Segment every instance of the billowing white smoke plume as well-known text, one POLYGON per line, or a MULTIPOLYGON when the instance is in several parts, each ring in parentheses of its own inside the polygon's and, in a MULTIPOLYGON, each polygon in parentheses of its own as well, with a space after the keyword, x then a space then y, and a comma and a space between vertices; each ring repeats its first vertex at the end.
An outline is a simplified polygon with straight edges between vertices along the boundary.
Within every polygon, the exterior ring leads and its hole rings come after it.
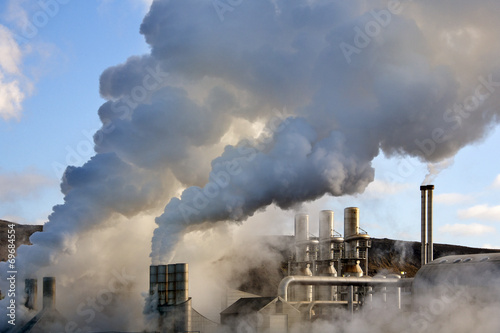
MULTIPOLYGON (((381 150, 387 155, 411 155, 432 163, 451 157, 464 145, 481 140, 497 119, 498 86, 498 62, 492 58, 499 50, 494 33, 481 17, 489 13, 462 3, 469 12, 453 11, 460 23, 441 20, 435 11, 448 14, 447 6, 435 6, 425 3, 380 3, 320 1, 250 1, 231 6, 220 1, 191 1, 182 2, 156 1, 140 28, 152 48, 152 56, 173 76, 190 85, 216 86, 232 95, 231 116, 275 121, 276 113, 270 110, 286 108, 294 115, 273 128, 271 137, 253 143, 249 141, 226 147, 222 155, 213 161, 208 183, 203 187, 188 187, 179 198, 173 198, 156 221, 158 225, 152 244, 152 256, 155 263, 168 261, 179 236, 197 224, 226 220, 244 220, 257 210, 273 203, 283 208, 327 194, 338 195, 362 192, 375 175, 369 163, 381 150), (487 66, 470 60, 481 55, 493 61, 487 66), (432 9, 431 19, 425 14, 432 9)), ((111 87, 129 71, 126 66, 105 72, 106 81, 111 87)), ((218 110, 217 114, 226 114, 227 110, 218 110)))
MULTIPOLYGON (((337 195, 360 192, 373 180, 372 159, 382 151, 388 156, 403 155, 417 156, 426 162, 438 162, 453 155, 465 145, 480 141, 498 121, 499 109, 500 63, 499 25, 496 15, 500 10, 500 3, 489 1, 391 2, 377 1, 273 0, 232 1, 218 0, 154 1, 140 29, 151 49, 151 54, 131 57, 123 64, 107 69, 100 78, 100 93, 108 100, 98 111, 104 126, 95 135, 96 155, 82 167, 67 167, 61 186, 66 201, 55 208, 43 232, 31 237, 33 246, 20 248, 18 259, 25 275, 31 275, 48 265, 56 265, 66 253, 74 253, 80 240, 122 218, 132 218, 140 213, 155 213, 182 188, 187 188, 180 197, 172 198, 157 221, 152 247, 152 260, 156 263, 168 261, 181 234, 203 223, 227 220, 240 221, 272 203, 284 208, 328 194, 337 195), (258 138, 256 124, 267 123, 268 131, 258 138)), ((2 263, 0 272, 8 271, 2 263)))

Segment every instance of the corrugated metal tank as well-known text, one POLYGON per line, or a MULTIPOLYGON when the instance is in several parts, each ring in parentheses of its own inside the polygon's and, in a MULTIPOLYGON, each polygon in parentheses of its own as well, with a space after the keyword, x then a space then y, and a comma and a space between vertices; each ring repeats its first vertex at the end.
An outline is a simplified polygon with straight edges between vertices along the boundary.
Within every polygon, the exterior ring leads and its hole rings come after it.
POLYGON ((158 289, 159 301, 159 305, 163 305, 166 304, 167 300, 167 265, 161 265, 157 266, 157 275, 158 289))
POLYGON ((176 304, 182 303, 188 300, 188 285, 189 281, 188 276, 188 264, 184 263, 175 264, 176 278, 176 304))
POLYGON ((158 267, 154 265, 151 265, 150 268, 150 295, 153 295, 155 292, 157 288, 158 280, 157 276, 158 272, 158 267))

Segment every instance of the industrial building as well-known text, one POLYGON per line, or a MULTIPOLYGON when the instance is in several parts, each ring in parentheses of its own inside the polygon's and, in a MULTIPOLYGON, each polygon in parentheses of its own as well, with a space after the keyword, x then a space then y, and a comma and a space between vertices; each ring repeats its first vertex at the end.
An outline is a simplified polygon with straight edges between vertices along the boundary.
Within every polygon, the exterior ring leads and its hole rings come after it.
MULTIPOLYGON (((360 227, 360 210, 356 207, 344 208, 344 236, 335 230, 334 211, 322 210, 319 215, 319 237, 312 236, 309 231, 309 215, 297 214, 294 221, 295 230, 286 267, 286 276, 281 280, 274 297, 265 297, 236 290, 228 290, 220 316, 220 324, 203 316, 192 307, 192 300, 189 296, 189 269, 187 263, 150 266, 149 279, 149 301, 153 304, 155 332, 198 332, 202 333, 231 332, 288 333, 295 327, 305 327, 316 319, 330 320, 340 313, 354 315, 365 307, 380 306, 407 313, 429 305, 429 297, 460 297, 459 301, 469 300, 464 293, 472 293, 474 298, 494 302, 500 301, 498 291, 500 284, 500 253, 453 256, 449 256, 433 260, 432 209, 433 185, 421 186, 421 232, 422 267, 414 278, 404 278, 396 274, 368 276, 369 251, 371 244, 369 233, 360 227)), ((43 279, 43 309, 18 332, 43 332, 44 323, 65 322, 55 308, 55 278, 49 277, 43 279)), ((37 281, 29 278, 26 282, 26 308, 34 310, 37 292, 37 281)))

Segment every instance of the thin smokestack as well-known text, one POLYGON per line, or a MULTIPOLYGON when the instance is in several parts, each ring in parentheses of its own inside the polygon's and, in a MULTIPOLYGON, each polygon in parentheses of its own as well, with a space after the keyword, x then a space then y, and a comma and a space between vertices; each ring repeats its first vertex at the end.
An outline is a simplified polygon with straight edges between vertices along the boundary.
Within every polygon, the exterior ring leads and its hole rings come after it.
POLYGON ((43 280, 43 309, 53 309, 55 308, 56 286, 56 282, 55 277, 44 277, 43 280))
POLYGON ((433 261, 433 195, 434 185, 427 185, 427 243, 428 241, 427 250, 427 262, 429 262, 433 261))
POLYGON ((38 292, 37 283, 37 279, 26 279, 25 282, 25 288, 26 298, 25 307, 28 309, 32 310, 36 310, 37 298, 37 290, 38 292))
POLYGON ((427 209, 426 204, 426 196, 427 186, 420 186, 421 196, 421 266, 424 266, 427 262, 427 217, 426 213, 427 209))

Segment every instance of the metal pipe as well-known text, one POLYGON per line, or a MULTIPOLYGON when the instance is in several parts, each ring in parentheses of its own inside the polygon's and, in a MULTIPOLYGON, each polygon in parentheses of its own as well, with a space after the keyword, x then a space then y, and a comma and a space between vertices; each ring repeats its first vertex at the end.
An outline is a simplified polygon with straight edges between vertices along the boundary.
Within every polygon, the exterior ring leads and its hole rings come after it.
POLYGON ((43 309, 51 309, 55 308, 56 286, 56 284, 55 277, 43 277, 43 309))
POLYGON ((428 244, 427 253, 427 262, 429 262, 433 261, 433 195, 434 185, 428 185, 426 186, 427 190, 427 240, 428 244))
POLYGON ((390 286, 405 287, 411 285, 414 279, 376 278, 341 277, 315 276, 297 276, 288 276, 282 279, 278 287, 278 296, 282 298, 283 300, 288 301, 288 288, 291 284, 306 285, 322 285, 345 286, 390 286))
POLYGON ((348 288, 348 300, 347 298, 348 304, 348 311, 349 311, 351 315, 353 315, 354 309, 354 287, 353 285, 349 285, 348 288))
POLYGON ((369 251, 367 246, 365 254, 365 273, 364 271, 365 276, 368 276, 368 270, 369 266, 368 261, 369 253, 368 253, 369 251))
MULTIPOLYGON (((401 309, 401 289, 399 286, 395 291, 396 295, 396 299, 395 304, 396 302, 396 307, 399 309, 401 309)), ((390 278, 401 279, 401 276, 397 274, 391 274, 386 277, 390 278)))
POLYGON ((420 186, 421 196, 421 266, 424 266, 427 262, 427 228, 426 213, 427 209, 426 204, 426 196, 427 186, 420 186))

